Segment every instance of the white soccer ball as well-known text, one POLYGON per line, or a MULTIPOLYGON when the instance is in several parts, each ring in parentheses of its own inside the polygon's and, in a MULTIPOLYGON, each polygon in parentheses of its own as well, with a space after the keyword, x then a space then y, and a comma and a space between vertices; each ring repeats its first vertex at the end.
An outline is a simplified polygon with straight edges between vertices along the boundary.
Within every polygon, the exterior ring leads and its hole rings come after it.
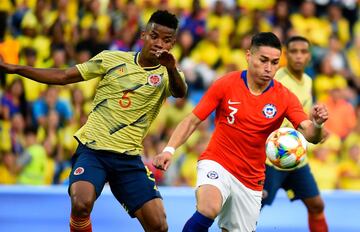
POLYGON ((266 141, 266 154, 271 163, 277 167, 283 169, 291 169, 297 166, 305 160, 306 154, 307 142, 303 135, 298 131, 292 128, 283 127, 285 128, 280 128, 272 132, 268 137, 266 141))

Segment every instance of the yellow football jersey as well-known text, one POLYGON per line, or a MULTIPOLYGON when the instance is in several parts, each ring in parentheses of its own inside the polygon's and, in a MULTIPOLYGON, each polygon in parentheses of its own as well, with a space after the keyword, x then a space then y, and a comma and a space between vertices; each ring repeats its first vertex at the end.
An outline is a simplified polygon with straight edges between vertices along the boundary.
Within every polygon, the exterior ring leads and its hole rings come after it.
MULTIPOLYGON (((279 81, 282 84, 286 87, 293 93, 296 95, 303 107, 304 111, 308 114, 309 114, 313 103, 312 94, 312 81, 311 77, 304 73, 301 80, 296 79, 289 71, 286 67, 283 67, 278 70, 275 75, 275 80, 279 81)), ((292 124, 285 118, 281 126, 282 127, 289 127, 293 128, 292 124)), ((307 159, 305 159, 305 161, 300 164, 295 169, 303 166, 307 163, 307 159)), ((267 164, 272 165, 271 163, 267 159, 267 164)))
MULTIPOLYGON (((85 81, 99 76, 100 79, 93 102, 92 110, 85 125, 75 133, 75 137, 83 144, 93 149, 102 150, 107 150, 119 153, 125 153, 131 155, 138 155, 142 153, 142 141, 148 131, 150 125, 157 115, 166 97, 170 96, 169 83, 169 79, 166 67, 159 65, 152 67, 141 67, 138 62, 139 53, 115 51, 103 51, 85 63, 76 65, 85 81)), ((183 80, 185 79, 183 73, 180 73, 183 80)))

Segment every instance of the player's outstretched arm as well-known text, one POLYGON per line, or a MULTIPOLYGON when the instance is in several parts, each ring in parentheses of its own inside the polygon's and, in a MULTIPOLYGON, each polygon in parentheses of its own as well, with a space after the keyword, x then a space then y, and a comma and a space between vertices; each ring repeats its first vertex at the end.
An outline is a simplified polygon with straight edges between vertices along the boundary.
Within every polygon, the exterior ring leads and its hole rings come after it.
POLYGON ((301 123, 298 128, 298 129, 304 136, 307 140, 308 141, 315 144, 320 142, 324 140, 328 135, 328 133, 323 127, 324 122, 328 119, 328 112, 325 106, 321 104, 317 105, 314 105, 311 112, 311 119, 313 120, 306 120, 301 123))
POLYGON ((197 127, 201 122, 201 121, 197 116, 192 113, 191 113, 186 117, 179 123, 171 136, 169 141, 166 147, 163 151, 163 152, 155 156, 153 160, 153 165, 157 168, 163 170, 167 170, 171 163, 171 159, 174 152, 176 148, 177 148, 185 142, 195 130, 197 127))
POLYGON ((181 77, 181 76, 176 67, 176 61, 172 54, 165 50, 162 50, 158 52, 158 59, 161 65, 166 66, 169 77, 169 81, 170 91, 173 97, 180 98, 184 97, 186 93, 187 89, 186 83, 185 83, 181 77))
POLYGON ((76 67, 72 67, 67 69, 52 69, 50 68, 46 69, 36 68, 29 66, 16 65, 4 63, 0 59, 0 72, 3 72, 13 74, 17 74, 25 77, 32 80, 43 83, 48 84, 63 85, 83 81, 83 79, 80 73, 76 67))

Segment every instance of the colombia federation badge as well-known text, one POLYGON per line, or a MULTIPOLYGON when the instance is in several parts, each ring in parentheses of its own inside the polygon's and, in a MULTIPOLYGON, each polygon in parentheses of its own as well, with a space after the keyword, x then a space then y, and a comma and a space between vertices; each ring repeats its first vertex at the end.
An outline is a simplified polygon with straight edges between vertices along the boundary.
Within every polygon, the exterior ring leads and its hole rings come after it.
POLYGON ((162 76, 158 74, 152 74, 148 76, 148 84, 152 86, 156 86, 155 87, 160 85, 162 81, 162 76))

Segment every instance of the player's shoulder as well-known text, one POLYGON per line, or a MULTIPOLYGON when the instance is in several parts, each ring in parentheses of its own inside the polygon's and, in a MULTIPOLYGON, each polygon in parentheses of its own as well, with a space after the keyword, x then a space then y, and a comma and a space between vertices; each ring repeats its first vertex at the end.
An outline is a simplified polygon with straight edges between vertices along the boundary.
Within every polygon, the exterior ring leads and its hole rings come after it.
POLYGON ((134 54, 136 53, 132 52, 118 51, 110 50, 105 50, 100 53, 103 57, 119 57, 128 58, 132 58, 136 55, 134 54))

